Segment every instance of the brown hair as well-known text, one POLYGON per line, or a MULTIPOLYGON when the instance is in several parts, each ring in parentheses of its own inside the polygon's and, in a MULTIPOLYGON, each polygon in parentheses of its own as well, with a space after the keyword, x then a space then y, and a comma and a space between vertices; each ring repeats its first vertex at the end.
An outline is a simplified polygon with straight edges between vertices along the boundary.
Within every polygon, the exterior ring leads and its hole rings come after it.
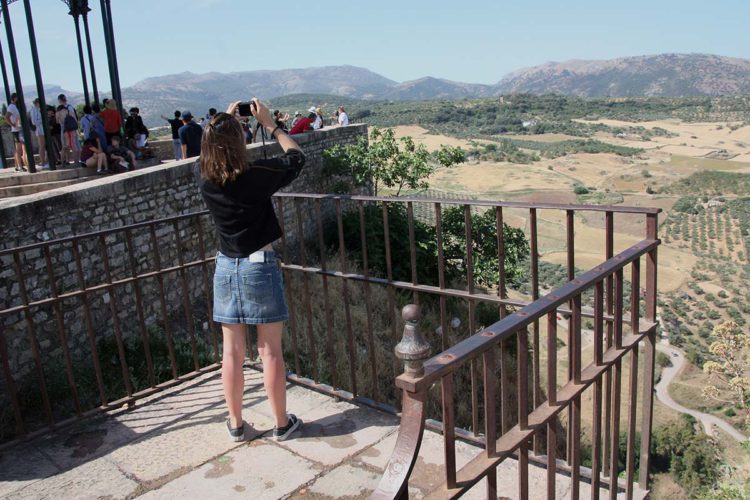
POLYGON ((200 169, 202 177, 215 184, 223 186, 228 182, 234 181, 244 170, 246 162, 244 133, 238 120, 232 115, 221 112, 215 116, 205 128, 202 136, 200 160, 200 169))

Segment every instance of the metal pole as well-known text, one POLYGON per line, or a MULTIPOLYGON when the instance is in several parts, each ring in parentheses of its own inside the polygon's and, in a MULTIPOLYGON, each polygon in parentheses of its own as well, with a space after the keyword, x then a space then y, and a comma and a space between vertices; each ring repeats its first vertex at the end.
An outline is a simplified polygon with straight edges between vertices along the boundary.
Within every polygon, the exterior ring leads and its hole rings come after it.
POLYGON ((9 106, 10 102, 10 96, 11 94, 10 89, 6 67, 4 56, 2 50, 2 46, 0 43, 0 70, 2 74, 3 83, 5 92, 6 102, 9 106))
POLYGON ((86 5, 82 13, 84 29, 89 63, 89 67, 91 75, 94 99, 94 102, 98 104, 100 102, 97 83, 92 49, 89 30, 87 14, 90 9, 86 5))
POLYGON ((33 146, 31 142, 31 132, 26 107, 24 102, 23 91, 13 35, 8 6, 8 0, 1 0, 3 16, 5 23, 6 34, 8 41, 8 46, 17 97, 17 106, 19 110, 27 155, 29 170, 30 174, 36 172, 34 161, 33 146))
POLYGON ((54 150, 47 117, 47 109, 42 75, 39 62, 37 46, 31 9, 30 0, 24 0, 24 5, 28 30, 30 47, 35 75, 36 85, 42 119, 43 134, 45 139, 45 145, 47 153, 48 163, 50 170, 56 170, 54 158, 54 150))
POLYGON ((108 69, 110 80, 110 91, 112 98, 117 99, 115 87, 115 81, 113 65, 112 52, 109 31, 109 25, 107 17, 107 12, 104 0, 100 0, 100 6, 102 18, 102 22, 104 33, 105 45, 107 56, 108 69))
POLYGON ((112 52, 112 59, 115 79, 114 80, 115 86, 117 93, 117 99, 121 113, 124 109, 124 104, 122 98, 121 88, 119 76, 119 69, 117 61, 116 46, 115 41, 113 24, 111 6, 110 0, 104 0, 107 11, 107 17, 109 28, 110 43, 112 52))
POLYGON ((70 15, 72 15, 74 20, 77 42, 79 61, 81 72, 83 87, 85 102, 86 105, 90 105, 90 101, 85 65, 81 37, 79 21, 79 12, 71 10, 70 15))
MULTIPOLYGON (((10 91, 8 83, 7 74, 5 65, 4 56, 2 52, 2 46, 0 43, 0 66, 2 73, 4 88, 7 101, 8 105, 10 102, 10 91)), ((4 144, 0 133, 0 164, 3 169, 8 168, 4 144)))

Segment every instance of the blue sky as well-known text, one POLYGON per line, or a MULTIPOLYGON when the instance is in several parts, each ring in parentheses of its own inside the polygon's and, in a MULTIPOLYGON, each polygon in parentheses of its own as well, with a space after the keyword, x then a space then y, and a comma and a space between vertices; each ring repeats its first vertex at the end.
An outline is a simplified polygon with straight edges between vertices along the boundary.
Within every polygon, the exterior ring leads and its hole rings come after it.
MULTIPOLYGON (((746 0, 630 0, 626 1, 560 0, 510 1, 377 0, 260 1, 238 0, 112 0, 121 83, 125 87, 146 77, 181 72, 236 71, 348 64, 365 67, 397 81, 432 76, 476 83, 494 83, 510 71, 547 62, 574 59, 597 59, 667 52, 702 52, 750 59, 750 2, 746 0)), ((82 90, 73 22, 61 0, 31 0, 45 83, 55 83, 72 90, 82 90)), ((28 46, 23 5, 19 0, 10 6, 24 85, 33 84, 33 71, 28 46)), ((109 88, 98 0, 90 0, 93 9, 90 16, 99 86, 109 88)), ((0 25, 3 49, 9 63, 4 25, 0 25)))

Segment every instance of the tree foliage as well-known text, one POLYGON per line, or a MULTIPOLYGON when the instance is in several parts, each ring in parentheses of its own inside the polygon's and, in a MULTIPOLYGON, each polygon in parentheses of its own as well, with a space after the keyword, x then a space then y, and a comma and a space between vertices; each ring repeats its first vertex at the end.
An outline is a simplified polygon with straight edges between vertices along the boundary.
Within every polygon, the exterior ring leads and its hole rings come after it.
MULTIPOLYGON (((477 285, 495 289, 499 282, 496 219, 492 210, 481 214, 475 213, 471 214, 474 281, 477 285)), ((467 262, 465 221, 463 207, 448 207, 442 215, 444 254, 444 274, 446 281, 462 281, 466 279, 467 262)), ((411 281, 411 254, 409 237, 408 215, 405 205, 400 203, 387 203, 387 209, 390 239, 391 269, 394 280, 411 281)), ((420 284, 438 285, 438 259, 437 236, 435 227, 413 218, 414 230, 416 274, 420 284)), ((363 208, 365 238, 367 249, 369 271, 382 276, 387 272, 382 204, 371 204, 363 208)), ((503 229, 506 283, 510 285, 517 284, 524 276, 523 263, 529 256, 529 244, 521 230, 504 224, 503 229)), ((343 215, 344 240, 349 255, 363 264, 363 253, 359 212, 351 211, 343 215)), ((331 232, 329 239, 331 247, 337 247, 337 236, 331 232)))
POLYGON ((324 151, 324 175, 350 178, 353 187, 364 187, 377 196, 382 187, 395 188, 397 197, 405 186, 411 189, 424 189, 428 187, 427 179, 435 171, 438 166, 449 167, 465 161, 465 153, 459 147, 442 146, 434 155, 430 154, 424 145, 415 143, 411 137, 396 138, 393 130, 374 128, 371 133, 370 140, 361 136, 354 145, 337 145, 324 151))
POLYGON ((721 477, 719 449, 715 441, 701 432, 696 432, 696 420, 688 415, 681 415, 679 421, 673 424, 660 427, 654 431, 653 440, 653 471, 668 471, 686 492, 688 498, 693 498, 703 491, 714 486, 721 477))
MULTIPOLYGON (((496 214, 494 210, 488 210, 483 213, 471 213, 471 241, 473 268, 475 283, 481 286, 493 288, 497 286, 499 279, 496 214)), ((457 206, 446 209, 443 214, 443 223, 445 254, 446 259, 455 263, 457 273, 466 276, 467 257, 466 218, 464 208, 457 206)), ((505 257, 505 282, 510 285, 518 285, 524 276, 524 271, 521 264, 529 255, 529 245, 521 229, 511 227, 504 223, 503 230, 503 237, 505 257)))
POLYGON ((739 327, 735 322, 727 321, 716 326, 713 330, 712 334, 715 340, 709 347, 710 353, 715 356, 716 360, 706 362, 703 366, 704 371, 709 374, 711 383, 704 388, 703 394, 715 400, 741 407, 744 412, 746 425, 750 425, 750 379, 747 375, 750 364, 749 352, 750 348, 750 336, 739 327), (722 394, 721 389, 726 391, 722 394))

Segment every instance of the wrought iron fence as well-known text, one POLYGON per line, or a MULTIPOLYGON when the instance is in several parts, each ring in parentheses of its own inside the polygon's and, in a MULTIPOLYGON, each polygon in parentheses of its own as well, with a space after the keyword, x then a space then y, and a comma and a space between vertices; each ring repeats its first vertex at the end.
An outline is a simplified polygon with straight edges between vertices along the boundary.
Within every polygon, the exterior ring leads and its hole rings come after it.
MULTIPOLYGON (((579 482, 581 393, 593 386, 595 403, 592 487, 618 470, 611 457, 618 450, 622 359, 626 354, 637 365, 639 344, 646 345, 642 421, 641 485, 645 485, 651 424, 658 209, 407 197, 398 198, 280 193, 274 199, 283 231, 279 245, 290 311, 286 357, 292 381, 339 398, 352 400, 396 413, 403 392, 402 435, 381 491, 403 492, 410 468, 394 479, 395 463, 413 464, 423 425, 445 433, 447 474, 441 494, 458 494, 491 473, 502 459, 516 452, 522 465, 529 459, 528 448, 542 453, 547 446, 554 474, 554 457, 565 457, 574 484, 579 482), (421 326, 437 333, 428 337, 439 354, 425 364, 425 376, 404 376, 391 350, 400 338, 399 307, 414 302, 425 312, 421 326), (540 280, 540 212, 557 219, 565 246, 564 266, 568 284, 542 297, 547 288, 540 280), (504 237, 505 223, 523 227, 528 241, 528 295, 509 291, 506 266, 511 256, 504 237), (589 254, 598 246, 604 263, 583 273, 576 271, 576 215, 585 216, 589 227, 600 217, 601 238, 584 243, 589 254), (487 234, 478 234, 471 224, 479 212, 493 221, 491 240, 497 283, 478 285, 476 264, 486 261, 487 234), (453 450, 456 436, 487 447, 487 455, 456 472, 453 450), (634 218, 646 219, 644 240, 629 246, 615 241, 615 215, 632 226, 634 218), (584 367, 582 319, 593 320, 593 361, 584 367), (623 268, 631 266, 630 319, 624 322, 625 274, 623 268), (444 224, 449 209, 462 220, 461 234, 448 233, 444 224), (557 325, 568 323, 567 347, 557 359, 557 325), (640 257, 646 257, 645 301, 641 301, 640 257), (563 412, 568 414, 563 439, 556 418, 563 412), (566 361, 569 365, 562 384, 558 383, 557 369, 566 361), (441 399, 429 387, 441 381, 441 399), (460 327, 451 324, 452 314, 462 318, 460 327), (557 441, 566 443, 563 451, 556 450, 557 441), (639 304, 646 310, 642 321, 639 304)), ((12 277, 17 289, 0 308, 0 355, 4 387, 12 410, 16 441, 95 413, 118 407, 220 366, 216 327, 210 319, 211 289, 209 273, 214 256, 206 256, 206 248, 215 245, 215 235, 205 232, 206 211, 0 251, 0 257, 13 265, 12 277), (61 353, 73 414, 60 419, 46 388, 45 349, 40 345, 41 323, 54 324, 56 348, 61 353), (19 325, 23 328, 46 424, 35 429, 19 398, 16 380, 21 377, 7 342, 11 335, 17 350, 19 325), (68 337, 69 322, 82 317, 97 397, 84 404, 76 396, 79 384, 68 337), (116 391, 107 386, 97 348, 102 339, 110 339, 116 348, 104 367, 119 372, 116 391), (154 324, 165 331, 156 331, 166 348, 163 367, 155 366, 149 351, 154 324), (128 362, 126 344, 136 338, 142 347, 136 351, 148 361, 137 371, 128 362), (43 309, 51 312, 50 317, 38 316, 43 309)), ((632 485, 634 450, 634 423, 628 422, 627 485, 632 485)), ((635 387, 638 370, 631 370, 631 387, 635 387)), ((634 407, 635 391, 627 399, 634 407)))

